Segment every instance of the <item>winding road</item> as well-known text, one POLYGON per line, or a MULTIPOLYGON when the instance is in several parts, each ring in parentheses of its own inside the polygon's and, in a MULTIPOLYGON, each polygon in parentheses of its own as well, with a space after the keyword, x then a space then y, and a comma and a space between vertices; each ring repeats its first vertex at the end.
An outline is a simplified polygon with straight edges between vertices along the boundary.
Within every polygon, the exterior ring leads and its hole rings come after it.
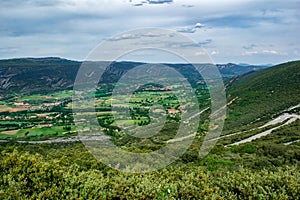
MULTIPOLYGON (((272 120, 262 126, 247 131, 239 132, 223 136, 214 139, 212 140, 217 140, 226 137, 228 137, 240 134, 247 132, 264 128, 281 123, 282 123, 285 121, 287 121, 283 124, 282 124, 270 129, 257 134, 250 137, 234 143, 225 146, 231 146, 243 144, 252 141, 270 134, 275 130, 282 127, 290 124, 300 119, 300 115, 295 114, 283 113, 283 114, 272 120)), ((291 107, 283 111, 290 111, 296 108, 300 107, 300 104, 297 105, 292 107, 291 107)), ((291 142, 285 143, 285 145, 288 145, 298 141, 293 141, 291 142)))

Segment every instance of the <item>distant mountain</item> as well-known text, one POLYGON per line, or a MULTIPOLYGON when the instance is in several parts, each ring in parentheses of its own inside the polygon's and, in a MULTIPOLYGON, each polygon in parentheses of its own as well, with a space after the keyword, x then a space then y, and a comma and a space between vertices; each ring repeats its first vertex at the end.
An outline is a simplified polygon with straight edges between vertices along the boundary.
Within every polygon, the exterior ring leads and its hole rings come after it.
POLYGON ((20 59, 0 60, 0 94, 4 95, 10 93, 38 93, 42 92, 45 93, 58 90, 72 88, 73 83, 75 79, 77 72, 81 64, 80 62, 72 61, 64 59, 56 58, 23 58, 25 59, 20 59))
POLYGON ((252 65, 245 63, 239 63, 236 65, 243 66, 257 66, 268 67, 275 66, 272 64, 266 64, 256 65, 252 65))
MULTIPOLYGON (((15 93, 47 93, 59 90, 72 89, 75 78, 76 78, 77 72, 82 63, 83 62, 74 61, 53 57, 47 58, 24 58, 16 59, 0 60, 0 96, 4 96, 15 93)), ((230 63, 228 64, 218 64, 217 66, 225 80, 227 79, 247 73, 265 68, 265 66, 241 66, 230 63)), ((111 66, 107 70, 106 75, 102 81, 107 82, 116 81, 128 70, 142 63, 130 62, 113 62, 111 66)), ((196 72, 191 65, 185 64, 167 64, 168 66, 173 67, 179 71, 185 76, 189 77, 191 81, 195 81, 194 79, 196 72)), ((104 64, 99 61, 98 65, 104 64)))
POLYGON ((226 128, 229 129, 239 128, 245 125, 262 120, 267 120, 274 115, 275 115, 292 106, 298 105, 300 102, 300 61, 295 61, 282 64, 258 71, 242 75, 238 77, 233 81, 231 81, 227 87, 228 100, 236 99, 229 107, 229 115, 226 124, 226 128))
POLYGON ((221 73, 224 77, 230 78, 234 76, 238 76, 241 75, 254 71, 258 71, 269 67, 270 66, 262 65, 264 66, 246 65, 239 65, 231 63, 227 63, 229 64, 218 64, 216 65, 219 69, 221 73))

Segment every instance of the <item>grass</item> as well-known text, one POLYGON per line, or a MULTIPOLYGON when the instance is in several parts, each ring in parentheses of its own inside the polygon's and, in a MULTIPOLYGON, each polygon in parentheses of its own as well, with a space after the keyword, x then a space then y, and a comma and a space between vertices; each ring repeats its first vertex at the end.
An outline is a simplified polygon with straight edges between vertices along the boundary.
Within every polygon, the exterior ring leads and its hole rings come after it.
POLYGON ((66 131, 65 126, 53 126, 51 127, 38 127, 30 128, 15 130, 10 130, 11 134, 8 134, 4 132, 0 133, 0 139, 7 139, 11 138, 22 139, 33 137, 52 136, 54 136, 61 137, 66 135, 64 134, 75 131, 75 126, 71 126, 71 130, 67 130, 66 131))
POLYGON ((12 139, 18 137, 16 135, 12 135, 2 134, 0 132, 0 139, 4 139, 2 140, 8 139, 12 139))
POLYGON ((62 91, 57 92, 47 95, 43 94, 39 94, 25 95, 17 99, 17 101, 22 101, 20 102, 27 101, 44 101, 45 99, 54 100, 60 100, 65 99, 72 98, 73 92, 72 90, 64 90, 62 91))
MULTIPOLYGON (((25 134, 25 133, 29 132, 28 136, 37 136, 43 134, 43 135, 47 135, 58 134, 56 135, 61 136, 64 134, 62 133, 69 132, 64 129, 65 126, 54 126, 50 127, 44 127, 38 128, 22 129, 18 131, 17 135, 22 136, 26 135, 25 134)), ((71 126, 71 130, 69 131, 74 131, 75 129, 75 127, 73 126, 71 126)))

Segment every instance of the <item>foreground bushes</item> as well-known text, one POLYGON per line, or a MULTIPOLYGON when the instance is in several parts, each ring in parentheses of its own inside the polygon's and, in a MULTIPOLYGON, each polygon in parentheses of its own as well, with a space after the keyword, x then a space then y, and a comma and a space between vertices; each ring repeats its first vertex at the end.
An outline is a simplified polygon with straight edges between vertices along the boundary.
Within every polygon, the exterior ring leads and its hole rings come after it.
POLYGON ((2 152, 0 164, 0 199, 299 199, 300 195, 300 172, 296 167, 280 168, 276 171, 272 172, 266 170, 254 171, 241 168, 235 171, 221 171, 209 172, 204 168, 191 165, 191 164, 180 167, 176 167, 172 166, 166 169, 155 172, 144 174, 131 174, 121 173, 113 170, 87 169, 82 169, 78 164, 67 162, 65 157, 57 158, 48 158, 39 154, 32 154, 16 151, 10 152, 2 152))

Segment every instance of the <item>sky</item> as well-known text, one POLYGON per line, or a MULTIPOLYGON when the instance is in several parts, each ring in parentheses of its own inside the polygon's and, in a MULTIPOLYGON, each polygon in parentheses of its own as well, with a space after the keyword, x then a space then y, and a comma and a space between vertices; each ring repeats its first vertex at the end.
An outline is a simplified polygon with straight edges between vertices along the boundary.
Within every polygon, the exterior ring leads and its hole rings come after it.
MULTIPOLYGON (((214 63, 224 63, 275 64, 300 59, 299 33, 300 29, 300 1, 283 0, 264 1, 256 0, 151 0, 20 0, 0 0, 0 59, 4 59, 20 57, 60 57, 75 60, 84 60, 96 46, 118 34, 137 29, 150 27, 159 28, 165 28, 176 32, 192 39, 207 52, 214 63)), ((153 57, 146 55, 143 59, 150 62, 153 57)))

